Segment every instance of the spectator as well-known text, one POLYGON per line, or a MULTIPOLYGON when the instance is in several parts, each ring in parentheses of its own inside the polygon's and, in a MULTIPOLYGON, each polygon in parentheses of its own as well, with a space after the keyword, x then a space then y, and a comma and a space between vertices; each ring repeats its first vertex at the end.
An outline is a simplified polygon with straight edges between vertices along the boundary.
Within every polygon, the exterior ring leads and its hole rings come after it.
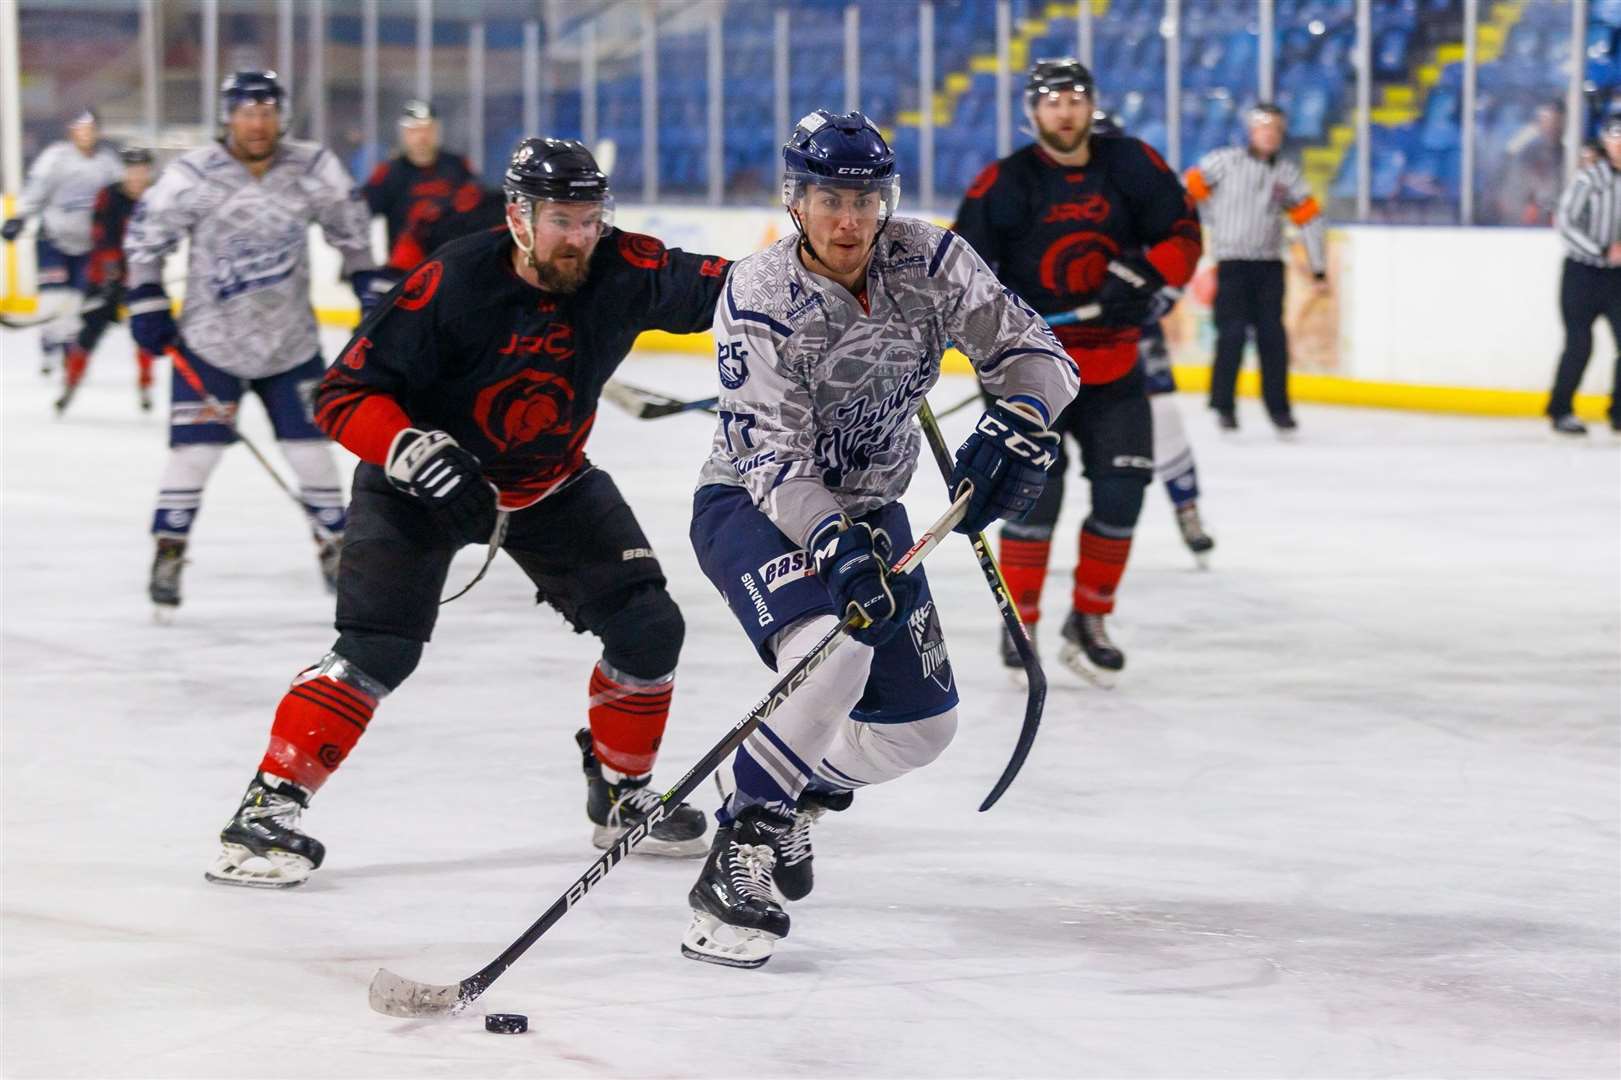
POLYGON ((1551 224, 1560 193, 1563 170, 1563 133, 1565 113, 1562 103, 1553 100, 1538 107, 1531 122, 1509 141, 1496 199, 1497 222, 1506 225, 1545 226, 1551 224))

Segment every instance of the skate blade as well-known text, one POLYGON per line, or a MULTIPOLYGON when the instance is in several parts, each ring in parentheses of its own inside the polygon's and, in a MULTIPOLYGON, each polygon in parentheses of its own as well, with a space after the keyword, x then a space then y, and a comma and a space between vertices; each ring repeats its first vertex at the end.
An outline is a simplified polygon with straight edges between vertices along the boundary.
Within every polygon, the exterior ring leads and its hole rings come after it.
POLYGON ((153 621, 158 625, 165 626, 173 624, 177 617, 178 605, 155 604, 153 612, 153 621))
POLYGON ((304 884, 314 869, 313 864, 304 857, 283 852, 272 852, 265 856, 257 856, 247 849, 238 845, 224 845, 224 849, 216 861, 205 873, 205 880, 218 884, 242 887, 280 889, 293 888, 304 884))
POLYGON ((1194 552, 1193 555, 1196 567, 1200 571, 1207 571, 1211 569, 1211 564, 1209 552, 1194 552))
MULTIPOLYGON (((642 854, 665 857, 682 858, 700 857, 707 855, 710 845, 706 835, 701 834, 691 839, 676 841, 662 840, 650 834, 632 849, 629 854, 642 854)), ((593 846, 600 850, 609 850, 625 830, 593 825, 593 846)))
POLYGON ((762 966, 770 959, 777 937, 764 931, 727 925, 707 912, 694 911, 692 920, 681 945, 681 954, 690 959, 719 965, 750 969, 762 966))
POLYGON ((1021 667, 1017 668, 1006 668, 1005 670, 1011 684, 1016 688, 1020 690, 1028 690, 1029 685, 1027 672, 1021 667))
POLYGON ((1105 690, 1111 690, 1115 688, 1119 673, 1098 667, 1090 662, 1082 648, 1068 646, 1060 650, 1059 657, 1061 663, 1071 671, 1092 685, 1105 690))

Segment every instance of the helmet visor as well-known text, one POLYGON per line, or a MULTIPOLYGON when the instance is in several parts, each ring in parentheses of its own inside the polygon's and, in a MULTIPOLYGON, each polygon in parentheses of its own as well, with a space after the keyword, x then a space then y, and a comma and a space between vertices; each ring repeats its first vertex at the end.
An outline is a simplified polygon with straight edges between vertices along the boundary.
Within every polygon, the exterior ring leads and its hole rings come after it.
POLYGON ((792 173, 784 177, 783 204, 804 216, 814 213, 820 216, 849 213, 861 220, 886 221, 898 207, 900 192, 899 178, 893 175, 880 179, 845 180, 803 173, 792 173))

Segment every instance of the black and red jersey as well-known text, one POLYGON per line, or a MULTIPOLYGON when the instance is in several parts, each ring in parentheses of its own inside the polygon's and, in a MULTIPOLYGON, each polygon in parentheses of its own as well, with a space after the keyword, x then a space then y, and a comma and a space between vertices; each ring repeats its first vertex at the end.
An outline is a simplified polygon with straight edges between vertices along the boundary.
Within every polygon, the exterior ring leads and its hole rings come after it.
POLYGON ((475 232, 504 227, 506 215, 506 195, 499 189, 484 189, 476 182, 470 181, 457 189, 448 207, 431 209, 414 220, 392 245, 387 265, 391 269, 404 273, 412 271, 438 249, 451 241, 475 232))
POLYGON ((601 389, 645 329, 687 333, 709 329, 729 264, 725 259, 668 249, 654 237, 612 230, 597 244, 585 283, 574 294, 553 294, 526 283, 512 266, 513 240, 505 230, 470 235, 447 245, 398 285, 362 323, 317 391, 315 418, 322 430, 366 461, 383 465, 393 439, 406 427, 444 430, 480 459, 485 476, 500 489, 502 506, 513 510, 536 502, 581 469, 601 389))
MULTIPOLYGON (((1176 176, 1156 151, 1138 139, 1124 136, 1092 136, 1088 163, 1077 167, 1060 164, 1034 143, 983 169, 965 195, 952 229, 968 241, 995 271, 1002 282, 1043 315, 1061 314, 1090 302, 1104 280, 1107 263, 1119 255, 1142 253, 1170 285, 1181 286, 1191 278, 1203 246, 1197 210, 1176 176)), ((1107 383, 1126 374, 1135 362, 1139 327, 1093 323, 1054 326, 1057 337, 1079 364, 1083 384, 1107 383)))
POLYGON ((88 281, 92 288, 122 283, 125 268, 123 246, 125 229, 136 205, 136 200, 131 198, 119 182, 103 188, 98 192, 92 213, 91 228, 92 247, 88 267, 88 281))
POLYGON ((458 190, 477 176, 465 157, 441 151, 428 167, 417 167, 402 154, 377 166, 361 190, 373 214, 381 214, 386 218, 388 247, 392 249, 400 236, 413 222, 433 210, 451 208, 458 190))

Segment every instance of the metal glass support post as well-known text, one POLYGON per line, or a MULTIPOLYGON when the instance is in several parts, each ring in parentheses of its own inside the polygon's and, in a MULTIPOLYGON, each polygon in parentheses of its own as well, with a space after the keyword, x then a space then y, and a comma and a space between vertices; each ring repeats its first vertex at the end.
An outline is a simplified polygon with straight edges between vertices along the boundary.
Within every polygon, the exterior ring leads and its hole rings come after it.
POLYGON ((919 53, 918 79, 919 135, 919 206, 924 212, 933 207, 935 198, 935 141, 933 88, 935 52, 934 33, 934 0, 922 0, 918 9, 919 53))
POLYGON ((433 4, 433 0, 417 0, 415 36, 416 54, 415 96, 420 100, 430 101, 432 94, 433 4))
POLYGON ((1257 0, 1258 30, 1258 81, 1257 88, 1259 100, 1269 102, 1275 98, 1275 8, 1276 0, 1257 0))
POLYGON ((650 206, 657 202, 659 190, 658 101, 657 14, 654 2, 644 0, 641 9, 641 92, 643 156, 642 201, 650 206))
POLYGON ((848 113, 860 109, 860 8, 854 3, 848 3, 844 9, 843 17, 844 43, 843 55, 844 83, 844 111, 848 113))
POLYGON ((1356 39, 1355 48, 1356 92, 1356 172, 1357 178, 1356 219, 1366 223, 1371 213, 1371 0, 1356 0, 1356 39))
POLYGON ((1459 221, 1464 226, 1473 224, 1474 208, 1474 183, 1476 140, 1476 95, 1477 85, 1479 0, 1464 0, 1464 66, 1460 123, 1461 131, 1459 221))
POLYGON ((361 12, 361 74, 362 121, 365 166, 368 170, 386 156, 391 140, 384 140, 379 130, 379 0, 363 0, 361 12))
POLYGON ((277 0, 277 42, 275 67, 282 82, 295 102, 299 99, 294 85, 295 71, 294 57, 295 43, 295 16, 293 0, 277 0))
POLYGON ((582 107, 582 136, 588 147, 595 149, 598 143, 598 89, 595 18, 584 24, 582 29, 580 74, 582 107))
POLYGON ((997 65, 995 79, 996 101, 995 123, 996 139, 996 154, 999 159, 1011 153, 1012 135, 1010 55, 1011 43, 1011 0, 997 0, 995 11, 996 27, 996 51, 997 65))
POLYGON ((486 23, 482 13, 470 23, 468 49, 468 131, 465 152, 477 172, 482 175, 485 171, 485 145, 484 116, 486 104, 486 23))
MULTIPOLYGON (((20 193, 23 180, 22 157, 22 102, 20 90, 20 37, 18 5, 13 3, 0 4, 0 192, 4 197, 4 212, 8 215, 13 212, 14 200, 20 193)), ((7 256, 4 295, 13 296, 20 292, 19 283, 14 276, 17 259, 7 256)), ((145 10, 152 6, 153 0, 148 0, 142 11, 143 33, 150 25, 157 12, 145 10)), ((14 245, 8 245, 10 252, 16 250, 14 245)))
MULTIPOLYGON (((162 125, 162 76, 159 55, 161 16, 158 0, 142 0, 139 15, 139 46, 141 54, 143 112, 143 123, 149 143, 155 145, 162 125)), ((5 100, 19 102, 15 86, 3 86, 5 100)), ((10 11, 15 18, 15 5, 10 5, 10 11)))
MULTIPOLYGON (((790 11, 786 8, 779 8, 774 12, 773 25, 773 92, 775 137, 786 140, 790 134, 789 40, 790 26, 790 11)), ((785 164, 781 153, 776 153, 774 159, 776 192, 781 193, 785 174, 785 164)))
POLYGON ((723 120, 724 103, 723 40, 722 0, 710 0, 707 31, 707 122, 706 155, 707 197, 710 205, 719 205, 724 191, 724 173, 725 151, 723 120))
POLYGON ((1166 107, 1167 141, 1166 158, 1172 169, 1181 172, 1181 123, 1182 119, 1180 61, 1180 0, 1166 0, 1164 17, 1160 28, 1165 41, 1166 107))
POLYGON ((1571 5, 1570 44, 1572 59, 1570 78, 1566 93, 1566 116, 1564 140, 1564 177, 1567 181, 1576 172, 1580 147, 1585 127, 1583 122, 1584 110, 1583 90, 1585 77, 1585 45, 1587 22, 1587 0, 1573 0, 1571 5))
POLYGON ((540 45, 540 24, 536 19, 525 20, 523 27, 522 58, 523 137, 532 137, 539 134, 539 97, 541 54, 540 45))
POLYGON ((218 73, 219 39, 219 0, 202 0, 201 9, 200 57, 199 64, 200 99, 200 123, 204 131, 213 131, 216 123, 220 87, 218 73))
POLYGON ((1093 0, 1079 0, 1077 22, 1077 56, 1090 69, 1093 63, 1093 0))
POLYGON ((326 36, 326 0, 308 0, 310 63, 309 67, 308 92, 311 108, 310 137, 319 144, 325 146, 327 138, 327 122, 325 60, 326 36))

